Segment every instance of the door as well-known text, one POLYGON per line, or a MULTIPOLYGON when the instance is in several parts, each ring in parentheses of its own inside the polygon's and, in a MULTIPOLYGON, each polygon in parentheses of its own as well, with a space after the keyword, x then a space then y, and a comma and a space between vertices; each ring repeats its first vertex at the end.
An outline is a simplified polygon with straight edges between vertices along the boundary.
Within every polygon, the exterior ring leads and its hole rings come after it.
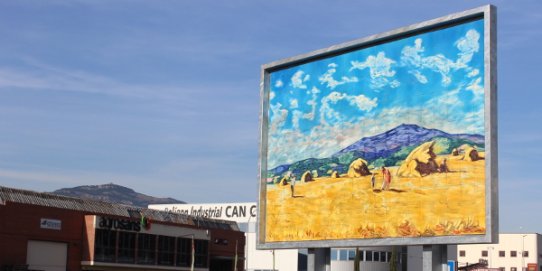
POLYGON ((57 271, 66 271, 67 257, 67 244, 65 243, 52 242, 40 241, 29 240, 27 248, 27 263, 29 266, 28 268, 32 270, 57 271))

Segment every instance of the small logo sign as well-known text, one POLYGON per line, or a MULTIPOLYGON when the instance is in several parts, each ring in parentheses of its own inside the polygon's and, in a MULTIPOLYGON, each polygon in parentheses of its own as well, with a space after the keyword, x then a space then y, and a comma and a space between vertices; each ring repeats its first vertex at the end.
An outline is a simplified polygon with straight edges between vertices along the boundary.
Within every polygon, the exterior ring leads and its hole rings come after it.
POLYGON ((42 218, 40 222, 40 228, 44 229, 61 230, 61 220, 51 219, 46 218, 42 218))

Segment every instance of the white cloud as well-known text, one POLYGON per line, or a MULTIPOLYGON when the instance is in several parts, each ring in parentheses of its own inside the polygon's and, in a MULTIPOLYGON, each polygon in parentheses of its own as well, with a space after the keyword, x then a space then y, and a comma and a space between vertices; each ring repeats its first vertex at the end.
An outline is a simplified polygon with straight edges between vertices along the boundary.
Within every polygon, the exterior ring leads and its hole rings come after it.
POLYGON ((363 70, 369 68, 370 72, 371 82, 371 88, 375 89, 379 89, 388 85, 389 85, 393 88, 399 87, 400 83, 395 80, 389 80, 397 73, 390 67, 396 62, 391 59, 387 58, 386 57, 384 52, 379 52, 376 56, 370 55, 364 62, 356 61, 351 61, 351 66, 350 71, 358 69, 359 70, 363 70))
POLYGON ((400 86, 400 82, 398 80, 394 80, 390 82, 390 87, 395 88, 399 87, 400 86))
POLYGON ((275 83, 275 87, 278 88, 282 87, 284 85, 283 81, 279 79, 279 81, 278 79, 275 83))
POLYGON ((274 105, 270 103, 270 108, 273 114, 270 116, 269 133, 273 134, 277 133, 279 129, 283 127, 286 121, 289 112, 285 109, 282 109, 282 104, 278 103, 274 105))
POLYGON ((269 97, 270 100, 273 100, 274 99, 276 94, 274 93, 276 92, 271 91, 269 97))
MULTIPOLYGON (((425 69, 440 73, 442 78, 441 82, 443 86, 447 86, 451 83, 450 70, 466 69, 468 72, 471 68, 467 65, 472 60, 473 54, 479 51, 479 42, 480 34, 475 30, 472 29, 467 31, 466 35, 455 42, 455 46, 459 49, 458 57, 456 61, 449 59, 441 54, 424 57, 424 48, 422 45, 423 40, 419 38, 415 40, 413 46, 406 46, 402 49, 401 56, 401 64, 415 68, 413 71, 418 80, 423 83, 418 76, 423 75, 420 70, 425 69)), ((478 71, 474 70, 469 73, 469 77, 475 76, 478 71)))
POLYGON ((327 88, 328 87, 333 90, 336 86, 341 85, 346 83, 357 82, 358 82, 358 78, 353 76, 354 77, 348 77, 344 76, 339 80, 334 79, 333 76, 336 72, 335 68, 339 65, 332 63, 327 66, 331 68, 329 69, 323 75, 319 77, 319 80, 321 84, 327 84, 327 88))
MULTIPOLYGON (((298 130, 299 128, 299 123, 301 119, 310 120, 314 120, 316 111, 316 101, 320 92, 320 90, 315 87, 314 87, 307 93, 312 95, 312 97, 306 104, 310 106, 311 106, 311 111, 305 113, 299 110, 294 110, 292 113, 292 121, 293 129, 298 130)), ((297 105, 296 103, 296 107, 297 109, 297 105)), ((297 104, 297 99, 296 102, 297 104)))
POLYGON ((470 78, 477 76, 479 74, 479 70, 478 69, 474 69, 470 72, 469 72, 467 76, 470 78))
POLYGON ((458 112, 459 108, 457 107, 461 107, 465 104, 460 100, 458 95, 461 89, 459 88, 449 91, 442 95, 438 97, 431 99, 425 103, 425 107, 434 112, 458 112))
POLYGON ((296 99, 290 99, 290 108, 293 109, 298 108, 298 100, 296 99))
POLYGON ((328 123, 328 121, 339 122, 344 121, 346 117, 342 115, 331 106, 342 100, 346 100, 350 105, 355 107, 362 111, 368 112, 377 106, 377 98, 371 99, 363 95, 348 95, 345 93, 340 93, 336 91, 332 92, 321 100, 322 105, 320 109, 320 119, 321 123, 328 123))
POLYGON ((426 77, 418 70, 412 70, 408 72, 416 77, 415 78, 421 83, 424 84, 428 83, 428 81, 426 77))
POLYGON ((466 35, 458 40, 455 44, 458 49, 460 50, 459 57, 457 61, 457 65, 462 67, 471 61, 473 54, 479 51, 479 42, 480 34, 476 30, 472 29, 467 31, 466 35))
POLYGON ((360 110, 365 111, 370 111, 377 106, 377 98, 370 99, 367 97, 363 95, 359 95, 357 96, 347 96, 348 101, 353 105, 356 105, 360 110))
POLYGON ((306 75, 304 77, 305 72, 300 70, 299 70, 292 76, 291 81, 291 85, 295 88, 304 89, 308 88, 306 87, 308 86, 303 83, 307 81, 310 79, 310 76, 306 75))
POLYGON ((480 85, 481 81, 481 77, 477 77, 476 79, 472 80, 466 88, 466 90, 468 90, 472 91, 475 96, 475 99, 478 99, 484 96, 484 87, 480 85))

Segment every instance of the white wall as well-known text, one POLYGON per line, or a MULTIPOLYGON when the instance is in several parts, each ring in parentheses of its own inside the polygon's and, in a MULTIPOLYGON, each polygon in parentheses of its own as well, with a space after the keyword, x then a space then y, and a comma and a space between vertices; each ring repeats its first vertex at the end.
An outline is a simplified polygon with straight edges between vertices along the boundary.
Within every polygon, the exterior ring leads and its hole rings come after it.
POLYGON ((467 263, 474 263, 479 261, 479 259, 484 259, 488 261, 488 267, 495 268, 504 267, 506 271, 510 271, 511 267, 516 267, 518 271, 522 270, 521 266, 526 267, 528 263, 532 263, 540 265, 537 260, 539 253, 539 243, 540 235, 532 233, 530 234, 525 233, 521 234, 499 234, 499 243, 495 244, 458 245, 458 261, 463 264, 467 263), (522 251, 528 251, 528 257, 522 257, 522 251), (488 256, 486 257, 482 256, 482 251, 488 251, 488 256), (516 257, 511 257, 511 251, 516 251, 516 257), (498 255, 500 251, 504 251, 504 257, 498 255), (460 256, 460 251, 465 251, 465 256, 460 256))

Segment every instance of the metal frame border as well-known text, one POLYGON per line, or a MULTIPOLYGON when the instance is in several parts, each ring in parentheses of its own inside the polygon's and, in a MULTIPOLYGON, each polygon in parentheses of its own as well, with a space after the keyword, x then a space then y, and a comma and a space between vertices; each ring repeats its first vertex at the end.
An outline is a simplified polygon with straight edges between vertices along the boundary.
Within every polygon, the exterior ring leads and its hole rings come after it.
POLYGON ((496 7, 491 4, 460 12, 374 35, 296 56, 262 65, 260 87, 260 130, 259 169, 258 173, 259 191, 257 226, 257 249, 319 248, 366 246, 448 244, 487 243, 498 242, 498 167, 497 124, 497 64, 496 7), (484 19, 484 80, 485 102, 484 106, 486 163, 485 189, 486 201, 486 234, 426 237, 406 237, 359 239, 340 239, 303 241, 266 242, 265 237, 266 215, 266 179, 267 163, 267 139, 270 82, 269 74, 274 71, 363 48, 434 30, 467 22, 471 20, 480 18, 484 19))

